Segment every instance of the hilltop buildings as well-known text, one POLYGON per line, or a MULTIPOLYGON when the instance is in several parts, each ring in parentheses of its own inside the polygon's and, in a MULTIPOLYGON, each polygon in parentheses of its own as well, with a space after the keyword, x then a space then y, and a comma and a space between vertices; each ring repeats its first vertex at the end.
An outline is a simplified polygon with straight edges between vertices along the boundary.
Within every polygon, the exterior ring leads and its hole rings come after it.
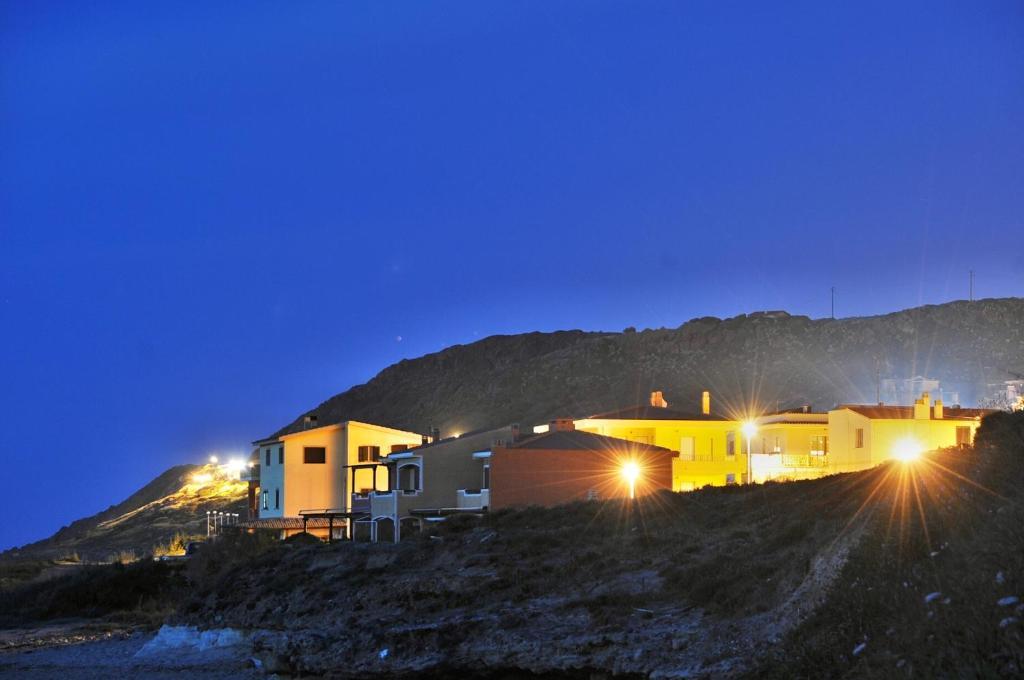
POLYGON ((250 480, 250 503, 256 517, 244 524, 253 529, 271 529, 283 532, 309 531, 327 538, 349 537, 364 540, 397 540, 452 515, 531 505, 553 506, 571 501, 639 497, 658 491, 690 491, 701 487, 805 479, 869 468, 892 458, 909 460, 928 450, 970 444, 986 410, 948 407, 925 392, 910 406, 842 404, 826 412, 813 412, 809 407, 748 417, 713 410, 709 391, 692 411, 670 408, 661 392, 653 392, 648 404, 576 419, 558 419, 525 433, 516 425, 444 439, 356 421, 320 425, 309 415, 301 429, 256 442, 255 465, 242 476, 250 480))

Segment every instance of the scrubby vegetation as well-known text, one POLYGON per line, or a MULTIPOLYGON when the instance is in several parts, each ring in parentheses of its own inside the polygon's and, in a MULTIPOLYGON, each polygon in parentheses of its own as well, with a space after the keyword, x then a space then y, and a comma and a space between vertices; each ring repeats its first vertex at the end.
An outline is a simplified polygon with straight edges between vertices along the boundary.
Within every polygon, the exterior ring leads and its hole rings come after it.
POLYGON ((127 564, 98 565, 77 567, 65 574, 46 579, 38 579, 0 590, 0 626, 11 627, 48 620, 67 618, 104 618, 142 623, 159 624, 172 612, 188 587, 180 566, 146 560, 127 564))
POLYGON ((929 462, 920 462, 907 472, 905 488, 890 484, 879 495, 870 531, 851 555, 824 605, 786 638, 778 653, 753 675, 784 678, 813 677, 1018 677, 1024 672, 1024 470, 1024 413, 1000 413, 985 419, 973 450, 950 452, 929 462))

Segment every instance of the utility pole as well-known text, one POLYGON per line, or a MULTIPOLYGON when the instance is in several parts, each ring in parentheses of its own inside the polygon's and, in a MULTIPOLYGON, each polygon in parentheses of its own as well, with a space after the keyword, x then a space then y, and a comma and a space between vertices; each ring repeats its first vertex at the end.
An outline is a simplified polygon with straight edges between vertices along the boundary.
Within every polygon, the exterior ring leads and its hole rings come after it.
POLYGON ((974 270, 969 270, 969 301, 973 302, 974 298, 974 270))
POLYGON ((831 292, 831 317, 834 321, 835 317, 835 308, 834 304, 835 298, 835 288, 833 285, 830 290, 831 292))

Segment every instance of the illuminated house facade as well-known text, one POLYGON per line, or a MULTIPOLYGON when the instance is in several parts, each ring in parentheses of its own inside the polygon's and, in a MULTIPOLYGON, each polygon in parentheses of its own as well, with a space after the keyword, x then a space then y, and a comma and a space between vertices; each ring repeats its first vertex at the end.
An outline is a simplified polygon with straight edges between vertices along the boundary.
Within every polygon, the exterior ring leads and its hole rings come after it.
POLYGON ((824 413, 815 413, 808 407, 766 415, 743 421, 712 412, 710 393, 703 392, 699 412, 671 410, 660 392, 653 392, 649 404, 578 419, 558 419, 524 436, 516 425, 432 442, 419 434, 352 420, 320 427, 308 417, 305 429, 256 442, 253 463, 241 476, 250 482, 250 501, 259 517, 246 523, 247 527, 374 540, 396 540, 448 515, 534 505, 549 506, 579 500, 604 500, 662 490, 688 491, 707 486, 804 479, 867 469, 893 458, 911 459, 928 450, 971 444, 986 409, 948 408, 925 393, 911 406, 844 404, 824 413))
POLYGON ((479 457, 480 469, 488 468, 490 508, 495 510, 508 507, 549 506, 580 500, 604 500, 614 498, 640 497, 659 490, 671 490, 673 461, 679 453, 664 447, 577 430, 571 418, 552 421, 546 432, 527 437, 505 446, 497 446, 487 455, 479 457))
POLYGON ((389 454, 379 461, 388 474, 380 475, 391 483, 388 488, 353 497, 352 508, 366 508, 367 517, 355 523, 357 538, 382 541, 397 540, 427 523, 453 514, 485 512, 490 506, 489 475, 490 469, 487 460, 494 446, 512 442, 518 434, 517 425, 498 429, 469 433, 389 454))
POLYGON ((713 412, 711 408, 711 395, 706 390, 702 396, 700 411, 686 412, 669 408, 660 391, 652 393, 649 404, 592 416, 575 421, 575 429, 679 451, 679 455, 673 464, 671 489, 678 491, 688 491, 708 485, 721 485, 745 482, 748 462, 740 421, 713 412))
POLYGON ((886 460, 914 458, 924 452, 940 448, 970 445, 983 417, 991 410, 958 407, 946 408, 940 399, 930 404, 930 395, 926 392, 911 406, 861 405, 840 405, 828 413, 829 451, 829 473, 856 471, 872 467, 886 460))
POLYGON ((422 444, 423 436, 414 433, 356 421, 348 421, 317 427, 315 420, 306 420, 307 429, 256 442, 259 459, 259 484, 257 502, 260 525, 285 530, 303 528, 299 519, 303 512, 327 511, 352 513, 352 491, 367 493, 375 489, 384 490, 389 488, 386 469, 378 471, 374 463, 385 455, 422 444), (283 522, 262 522, 262 520, 292 520, 283 522))
POLYGON ((816 478, 834 472, 830 468, 828 414, 811 412, 810 406, 799 409, 759 417, 755 419, 750 443, 752 480, 756 483, 816 478))

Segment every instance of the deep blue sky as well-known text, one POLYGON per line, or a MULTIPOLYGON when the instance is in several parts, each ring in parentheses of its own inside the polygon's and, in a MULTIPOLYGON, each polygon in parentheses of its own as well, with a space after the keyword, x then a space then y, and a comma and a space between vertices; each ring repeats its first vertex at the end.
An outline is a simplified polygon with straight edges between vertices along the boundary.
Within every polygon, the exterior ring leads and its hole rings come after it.
POLYGON ((677 326, 689 318, 772 308, 825 317, 833 284, 840 316, 871 314, 967 296, 968 269, 976 269, 980 297, 1024 294, 1024 6, 1018 1, 897 3, 473 2, 204 3, 6 2, 0 8, 0 411, 6 441, 0 499, 0 549, 32 540, 121 499, 170 465, 237 450, 336 392, 368 379, 389 363, 494 334, 536 330, 677 326))

